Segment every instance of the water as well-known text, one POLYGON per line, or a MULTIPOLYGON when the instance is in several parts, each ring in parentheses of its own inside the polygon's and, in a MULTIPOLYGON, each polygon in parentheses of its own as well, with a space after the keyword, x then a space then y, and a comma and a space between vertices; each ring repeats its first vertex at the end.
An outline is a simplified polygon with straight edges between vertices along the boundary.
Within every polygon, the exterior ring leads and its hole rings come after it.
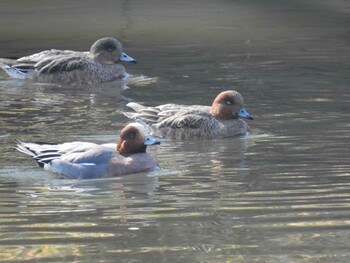
POLYGON ((29 6, 19 1, 2 1, 0 14, 1 56, 16 57, 49 48, 59 48, 87 50, 94 40, 105 35, 116 36, 124 45, 125 51, 141 63, 125 66, 139 81, 128 83, 128 89, 121 82, 85 87, 69 87, 8 80, 0 74, 0 137, 2 149, 0 163, 0 262, 284 262, 348 262, 350 234, 350 204, 349 75, 349 19, 350 3, 346 1, 240 1, 107 1, 100 7, 93 1, 61 1, 59 7, 39 0, 29 6), (80 140, 99 142, 114 142, 119 131, 127 120, 122 114, 129 100, 154 105, 170 102, 188 104, 210 104, 218 92, 234 88, 244 96, 247 110, 256 118, 250 124, 252 132, 248 137, 207 141, 180 141, 162 140, 162 146, 148 147, 157 158, 163 170, 109 179, 79 181, 62 179, 56 175, 42 171, 31 159, 15 151, 16 140, 58 142, 80 140))

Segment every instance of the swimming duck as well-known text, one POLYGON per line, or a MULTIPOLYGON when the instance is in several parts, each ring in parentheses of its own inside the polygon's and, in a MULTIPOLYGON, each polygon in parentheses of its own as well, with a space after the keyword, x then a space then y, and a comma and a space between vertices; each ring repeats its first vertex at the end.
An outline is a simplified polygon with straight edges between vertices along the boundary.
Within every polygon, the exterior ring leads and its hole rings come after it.
POLYGON ((147 132, 141 124, 135 123, 130 123, 122 129, 117 144, 98 144, 87 142, 70 142, 59 144, 35 143, 19 142, 17 145, 17 150, 33 157, 41 168, 53 172, 58 173, 70 179, 82 179, 117 176, 133 173, 154 170, 158 168, 158 164, 155 158, 146 152, 147 146, 160 144, 160 142, 147 134, 147 132))
POLYGON ((152 131, 154 135, 166 138, 187 139, 210 139, 228 137, 242 135, 249 131, 249 127, 245 121, 240 118, 253 120, 253 117, 245 110, 242 96, 237 91, 231 90, 227 90, 217 95, 211 106, 166 104, 153 107, 144 106, 134 102, 129 103, 126 105, 136 112, 124 112, 124 115, 131 119, 139 122, 146 126, 152 131))
POLYGON ((119 64, 120 61, 123 61, 136 63, 136 60, 124 53, 121 43, 117 40, 111 37, 106 37, 96 41, 91 47, 90 52, 83 52, 67 50, 61 50, 51 49, 15 60, 7 59, 0 59, 0 66, 11 78, 20 79, 30 79, 34 81, 49 83, 55 83, 67 85, 79 85, 94 84, 122 79, 128 75, 123 65, 119 64))

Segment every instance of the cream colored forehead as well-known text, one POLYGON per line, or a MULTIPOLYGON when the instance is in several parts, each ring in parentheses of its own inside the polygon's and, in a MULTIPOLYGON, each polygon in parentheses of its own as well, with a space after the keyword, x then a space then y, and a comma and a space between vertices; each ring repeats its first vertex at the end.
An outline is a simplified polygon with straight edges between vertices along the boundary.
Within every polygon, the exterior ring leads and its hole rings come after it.
POLYGON ((142 125, 138 123, 131 123, 126 126, 128 127, 133 127, 137 129, 143 136, 147 135, 148 133, 145 127, 142 125))

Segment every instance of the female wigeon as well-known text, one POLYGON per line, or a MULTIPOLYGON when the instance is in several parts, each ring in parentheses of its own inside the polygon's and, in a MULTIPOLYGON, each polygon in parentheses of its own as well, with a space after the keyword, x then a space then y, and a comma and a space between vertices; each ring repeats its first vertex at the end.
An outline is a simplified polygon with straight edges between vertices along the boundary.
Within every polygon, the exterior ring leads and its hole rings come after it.
POLYGON ((84 142, 69 142, 61 144, 53 144, 31 143, 19 142, 17 145, 17 150, 33 157, 40 166, 49 171, 61 174, 68 178, 75 179, 81 179, 105 177, 118 176, 128 174, 154 170, 158 168, 158 164, 155 158, 146 152, 147 145, 154 145, 161 143, 148 135, 146 130, 141 124, 135 123, 130 123, 123 128, 121 132, 117 144, 105 144, 99 145, 94 143, 84 142))
POLYGON ((121 43, 117 40, 111 37, 108 37, 97 40, 92 46, 89 52, 82 52, 66 50, 48 50, 28 56, 20 58, 16 60, 6 59, 0 59, 0 66, 10 77, 20 79, 31 79, 38 82, 55 83, 69 85, 78 85, 93 84, 123 79, 127 74, 123 65, 119 64, 120 61, 123 61, 136 63, 136 60, 124 53, 121 43))
POLYGON ((154 107, 147 107, 133 102, 126 104, 136 112, 124 112, 124 115, 132 119, 150 127, 154 135, 167 138, 186 139, 208 139, 219 138, 243 135, 249 130, 249 126, 241 118, 253 120, 253 118, 244 108, 243 97, 237 91, 229 90, 220 93, 215 99, 212 106, 191 105, 191 106, 186 105, 166 104, 154 107))

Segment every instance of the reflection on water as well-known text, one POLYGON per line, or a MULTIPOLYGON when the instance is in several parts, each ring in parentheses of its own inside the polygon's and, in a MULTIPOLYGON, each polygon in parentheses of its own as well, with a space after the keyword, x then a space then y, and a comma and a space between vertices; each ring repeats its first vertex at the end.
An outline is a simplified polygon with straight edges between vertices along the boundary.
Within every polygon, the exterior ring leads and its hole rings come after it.
POLYGON ((9 38, 1 41, 0 57, 24 55, 52 47, 84 50, 98 37, 115 34, 140 63, 127 69, 134 76, 126 83, 116 82, 84 87, 71 87, 10 80, 0 73, 0 140, 2 144, 0 163, 0 259, 4 262, 132 262, 348 262, 350 185, 349 144, 349 48, 348 44, 349 4, 345 1, 264 1, 215 1, 153 1, 145 3, 129 1, 107 1, 109 6, 98 6, 91 1, 71 3, 63 0, 60 9, 38 0, 35 8, 5 0, 0 13, 0 34, 9 38), (247 109, 257 118, 248 124, 254 129, 247 137, 207 141, 177 141, 163 139, 161 147, 148 148, 158 159, 163 170, 116 178, 80 181, 63 179, 39 169, 33 160, 15 151, 16 140, 57 142, 83 140, 101 143, 114 142, 120 129, 128 120, 122 114, 130 100, 150 106, 169 102, 186 104, 190 103, 210 105, 218 92, 227 89, 236 89, 244 96, 247 109), (17 13, 33 30, 20 28, 17 13), (52 32, 53 25, 42 21, 53 21, 58 31, 52 32))

